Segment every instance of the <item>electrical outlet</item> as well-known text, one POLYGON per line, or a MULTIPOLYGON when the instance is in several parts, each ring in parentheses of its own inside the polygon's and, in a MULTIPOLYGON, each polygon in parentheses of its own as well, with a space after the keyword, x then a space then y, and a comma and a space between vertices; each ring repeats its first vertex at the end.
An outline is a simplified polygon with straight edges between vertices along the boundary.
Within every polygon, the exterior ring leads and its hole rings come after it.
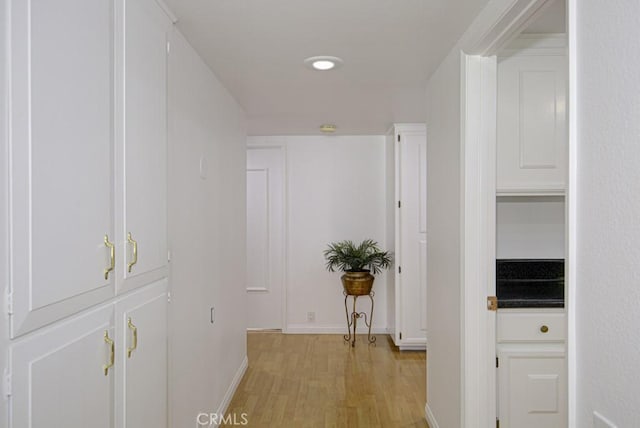
POLYGON ((308 312, 307 315, 307 321, 310 322, 315 322, 315 312, 308 312))

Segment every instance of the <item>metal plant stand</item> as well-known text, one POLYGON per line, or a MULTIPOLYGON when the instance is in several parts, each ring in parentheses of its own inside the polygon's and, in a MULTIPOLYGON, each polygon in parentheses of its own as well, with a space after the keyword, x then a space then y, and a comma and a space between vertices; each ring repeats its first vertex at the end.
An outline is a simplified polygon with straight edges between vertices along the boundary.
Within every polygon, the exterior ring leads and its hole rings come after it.
POLYGON ((356 334, 357 320, 363 318, 366 326, 368 327, 368 332, 367 339, 369 344, 372 344, 376 342, 376 337, 371 335, 371 330, 374 306, 374 296, 375 294, 372 290, 368 295, 371 301, 371 307, 369 315, 364 312, 356 312, 356 306, 357 298, 361 296, 357 295, 351 295, 344 291, 345 299, 345 310, 348 327, 348 335, 343 336, 345 341, 350 342, 352 347, 355 347, 356 339, 356 334), (350 295, 353 299, 353 309, 350 315, 347 301, 350 295))

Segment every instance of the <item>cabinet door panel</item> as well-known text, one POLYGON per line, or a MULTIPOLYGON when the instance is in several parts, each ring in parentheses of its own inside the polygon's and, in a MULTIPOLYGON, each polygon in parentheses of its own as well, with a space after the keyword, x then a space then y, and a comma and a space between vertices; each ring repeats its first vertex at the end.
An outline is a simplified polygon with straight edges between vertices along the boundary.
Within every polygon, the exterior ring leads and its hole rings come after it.
POLYGON ((109 345, 104 341, 105 329, 113 337, 111 326, 113 306, 109 305, 58 324, 54 327, 43 329, 31 336, 17 341, 10 349, 12 372, 12 397, 11 401, 12 417, 10 426, 14 428, 44 427, 84 428, 89 426, 97 428, 108 428, 113 427, 112 411, 113 407, 113 369, 105 376, 103 366, 109 361, 110 353, 109 345))
POLYGON ((501 426, 516 428, 535 428, 539 427, 556 428, 567 428, 566 399, 567 393, 566 362, 564 350, 553 351, 537 350, 526 351, 510 350, 508 351, 499 351, 500 367, 498 376, 499 380, 499 417, 501 426))
POLYGON ((105 279, 104 269, 110 264, 109 250, 104 243, 105 234, 113 241, 112 177, 113 159, 112 112, 113 108, 113 13, 111 0, 63 0, 55 2, 12 1, 11 76, 11 215, 12 285, 14 304, 12 323, 12 337, 31 330, 103 300, 113 295, 112 278, 105 279))
POLYGON ((167 281, 163 280, 145 288, 117 302, 116 307, 116 329, 118 333, 118 361, 120 369, 116 388, 118 400, 116 414, 117 426, 122 428, 153 427, 161 428, 167 426, 167 373, 168 369, 167 352, 167 281), (131 349, 130 356, 127 349, 131 349))
POLYGON ((400 326, 403 335, 402 344, 409 344, 424 345, 426 340, 426 137, 424 133, 414 133, 404 132, 401 137, 399 148, 400 163, 399 168, 400 194, 401 203, 400 214, 400 259, 398 264, 402 266, 402 272, 399 276, 401 306, 398 311, 401 315, 400 326))
POLYGON ((118 286, 119 291, 151 282, 166 275, 167 257, 167 94, 167 32, 171 24, 168 18, 154 0, 125 0, 123 73, 124 83, 121 89, 124 101, 123 122, 123 137, 120 204, 123 222, 119 229, 121 252, 121 282, 118 286), (128 266, 133 260, 133 244, 126 239, 129 233, 137 243, 138 257, 130 272, 128 266))
POLYGON ((497 186, 498 192, 561 192, 565 189, 566 159, 566 58, 561 55, 515 55, 500 60, 498 67, 497 186))

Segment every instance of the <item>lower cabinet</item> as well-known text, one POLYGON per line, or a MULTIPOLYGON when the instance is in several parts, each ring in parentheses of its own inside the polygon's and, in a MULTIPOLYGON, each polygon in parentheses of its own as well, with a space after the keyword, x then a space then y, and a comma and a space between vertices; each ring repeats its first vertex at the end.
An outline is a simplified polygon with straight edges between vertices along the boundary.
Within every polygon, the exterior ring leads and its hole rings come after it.
POLYGON ((565 335, 564 314, 550 313, 518 313, 502 314, 498 313, 498 335, 497 353, 498 363, 498 416, 501 428, 567 428, 567 367, 565 343, 565 335))
POLYGON ((167 324, 168 320, 167 303, 167 282, 165 280, 158 284, 141 290, 115 303, 115 329, 119 344, 116 362, 116 428, 167 427, 167 371, 168 367, 167 354, 167 324))
POLYGON ((38 427, 92 428, 131 427, 167 427, 167 342, 166 338, 167 304, 167 281, 163 280, 117 301, 89 310, 28 335, 13 342, 10 347, 9 397, 10 409, 10 428, 38 427))

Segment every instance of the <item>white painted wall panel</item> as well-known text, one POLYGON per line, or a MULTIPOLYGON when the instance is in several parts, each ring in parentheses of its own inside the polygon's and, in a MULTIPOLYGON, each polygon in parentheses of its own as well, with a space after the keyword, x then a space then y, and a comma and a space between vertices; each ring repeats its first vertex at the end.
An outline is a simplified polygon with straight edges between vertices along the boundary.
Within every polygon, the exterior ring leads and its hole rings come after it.
POLYGON ((245 279, 246 243, 246 179, 245 120, 243 111, 178 31, 172 37, 169 61, 169 212, 171 302, 169 307, 170 403, 170 418, 174 427, 195 427, 198 412, 216 412, 225 402, 229 388, 246 355, 246 283, 245 279), (201 159, 207 167, 202 179, 200 172, 201 159), (215 324, 211 322, 211 307, 215 307, 215 324))
MULTIPOLYGON (((284 137, 250 137, 247 142, 251 145, 284 145, 287 152, 287 233, 288 237, 287 286, 287 303, 286 330, 292 332, 346 332, 346 322, 340 274, 326 272, 323 252, 329 242, 348 239, 358 242, 368 238, 376 240, 385 248, 385 136, 288 136, 284 137), (307 322, 307 312, 316 312, 316 322, 307 322)), ((379 331, 386 329, 386 274, 377 275, 374 285, 375 299, 374 328, 379 331)), ((369 310, 369 299, 358 299, 359 310, 369 310)))
POLYGON ((269 287, 269 216, 268 169, 247 170, 247 252, 247 289, 254 291, 268 291, 269 287))
POLYGON ((427 367, 427 406, 440 427, 461 427, 461 297, 460 293, 461 283, 460 269, 462 245, 460 232, 461 210, 460 106, 460 53, 454 49, 430 79, 427 88, 427 207, 427 261, 428 269, 427 290, 429 298, 427 302, 427 313, 429 360, 427 367))
POLYGON ((579 105, 577 109, 577 264, 576 268, 577 336, 577 428, 593 425, 595 411, 611 425, 622 427, 636 426, 640 420, 640 395, 638 391, 640 339, 637 328, 640 324, 640 294, 638 264, 640 257, 640 197, 640 143, 640 82, 638 78, 640 41, 637 19, 640 14, 640 2, 633 0, 605 2, 594 0, 574 0, 569 2, 577 13, 577 94, 579 105))
POLYGON ((525 259, 532 258, 547 259, 551 258, 558 259, 565 258, 565 210, 564 197, 502 197, 497 200, 496 218, 496 230, 497 258, 518 258, 525 259))

